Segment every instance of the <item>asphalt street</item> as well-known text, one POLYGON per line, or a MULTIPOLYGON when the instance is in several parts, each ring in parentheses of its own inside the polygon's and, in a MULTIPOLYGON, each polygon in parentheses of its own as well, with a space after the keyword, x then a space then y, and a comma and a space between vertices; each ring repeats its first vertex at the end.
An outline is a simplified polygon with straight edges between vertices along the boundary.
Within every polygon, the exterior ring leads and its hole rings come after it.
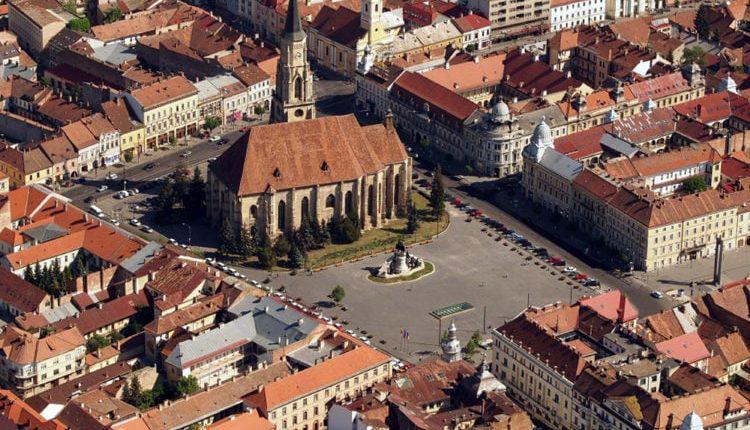
MULTIPOLYGON (((606 270, 592 267, 554 242, 541 235, 521 221, 508 214, 492 204, 472 196, 461 190, 462 184, 448 177, 444 177, 444 184, 447 193, 460 197, 462 201, 480 210, 486 215, 499 221, 525 237, 536 246, 546 247, 551 254, 565 259, 569 265, 575 266, 581 272, 599 279, 603 285, 623 291, 638 310, 641 316, 645 316, 676 306, 679 302, 667 296, 661 299, 656 299, 651 296, 651 290, 639 283, 616 277, 606 270)), ((420 171, 417 167, 415 170, 420 171)))

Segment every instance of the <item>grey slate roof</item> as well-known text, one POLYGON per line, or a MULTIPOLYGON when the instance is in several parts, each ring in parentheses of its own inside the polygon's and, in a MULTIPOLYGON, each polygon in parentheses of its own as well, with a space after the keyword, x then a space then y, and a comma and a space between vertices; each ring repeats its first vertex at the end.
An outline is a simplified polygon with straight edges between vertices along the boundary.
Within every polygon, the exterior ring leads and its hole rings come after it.
POLYGON ((189 340, 185 340, 177 345, 166 360, 166 362, 181 369, 185 363, 201 359, 223 349, 252 342, 268 351, 274 350, 288 343, 292 343, 306 338, 319 324, 316 320, 276 301, 268 297, 261 298, 247 297, 228 309, 229 313, 239 317, 218 328, 205 332, 189 340))
POLYGON ((631 158, 636 155, 639 151, 638 147, 611 134, 607 133, 602 135, 600 140, 600 144, 604 147, 620 154, 624 155, 629 158, 631 158))
POLYGON ((24 231, 23 234, 33 239, 38 243, 43 243, 69 234, 67 230, 53 223, 49 223, 41 226, 34 227, 24 231))
POLYGON ((541 165, 565 179, 571 181, 582 171, 583 165, 579 162, 563 154, 551 149, 545 150, 539 163, 541 165))
POLYGON ((137 56, 134 48, 121 43, 112 43, 94 49, 92 56, 101 61, 117 66, 129 61, 137 59, 137 56))
POLYGON ((137 271, 152 258, 154 257, 157 252, 164 248, 161 244, 152 241, 148 243, 134 254, 120 263, 121 267, 131 273, 135 273, 137 271))

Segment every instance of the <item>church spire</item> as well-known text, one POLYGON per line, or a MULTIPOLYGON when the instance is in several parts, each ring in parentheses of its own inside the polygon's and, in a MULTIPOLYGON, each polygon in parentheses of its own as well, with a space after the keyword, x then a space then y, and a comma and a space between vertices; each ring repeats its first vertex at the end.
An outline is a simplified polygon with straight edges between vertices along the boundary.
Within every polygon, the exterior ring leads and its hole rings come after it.
POLYGON ((305 38, 305 34, 302 28, 299 7, 296 0, 289 0, 289 1, 283 37, 288 38, 294 41, 299 41, 305 38))
POLYGON ((272 123, 300 121, 315 118, 316 114, 313 93, 313 81, 307 57, 307 49, 306 34, 303 29, 297 0, 289 0, 285 25, 279 48, 281 56, 277 65, 276 88, 272 101, 271 119, 272 123))

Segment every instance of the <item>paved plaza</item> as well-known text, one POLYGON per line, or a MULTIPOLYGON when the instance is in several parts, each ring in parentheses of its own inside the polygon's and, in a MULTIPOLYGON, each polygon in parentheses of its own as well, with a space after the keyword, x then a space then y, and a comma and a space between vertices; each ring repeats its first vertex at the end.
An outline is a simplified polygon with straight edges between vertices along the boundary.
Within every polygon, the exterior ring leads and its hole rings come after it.
MULTIPOLYGON (((466 342, 474 331, 481 330, 485 305, 487 326, 494 327, 513 317, 527 306, 527 299, 533 305, 542 305, 557 301, 569 301, 572 292, 574 300, 586 293, 591 294, 590 290, 574 289, 551 274, 550 268, 543 269, 526 259, 528 254, 519 255, 510 243, 506 247, 482 230, 485 226, 477 221, 465 222, 466 215, 450 207, 451 226, 431 243, 410 247, 408 251, 433 263, 436 269, 434 273, 416 281, 396 284, 379 284, 368 280, 369 269, 377 267, 387 258, 384 254, 330 268, 310 275, 281 273, 273 277, 270 285, 277 289, 283 285, 288 295, 302 298, 305 303, 328 302, 327 296, 335 285, 340 284, 345 288, 346 296, 343 303, 347 311, 336 308, 325 310, 326 315, 349 321, 347 327, 358 332, 364 331, 373 336, 372 343, 414 363, 438 349, 439 330, 438 321, 429 315, 431 311, 444 306, 465 302, 472 303, 474 310, 458 315, 456 321, 462 342, 466 342), (400 336, 402 327, 410 333, 409 352, 403 348, 400 336)), ((243 269, 251 277, 260 280, 266 277, 267 273, 243 269)), ((451 320, 445 319, 443 329, 451 320)))

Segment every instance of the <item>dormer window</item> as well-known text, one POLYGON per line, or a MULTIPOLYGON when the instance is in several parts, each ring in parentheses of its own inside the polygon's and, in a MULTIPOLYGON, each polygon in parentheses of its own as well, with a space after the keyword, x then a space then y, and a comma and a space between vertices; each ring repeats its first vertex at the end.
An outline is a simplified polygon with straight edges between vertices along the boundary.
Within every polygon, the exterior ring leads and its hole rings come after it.
POLYGON ((328 172, 329 170, 329 166, 326 161, 323 161, 322 165, 321 166, 321 170, 325 172, 328 172))
POLYGON ((275 178, 279 178, 281 177, 281 173, 279 169, 280 168, 275 168, 274 173, 273 171, 273 175, 275 178))

